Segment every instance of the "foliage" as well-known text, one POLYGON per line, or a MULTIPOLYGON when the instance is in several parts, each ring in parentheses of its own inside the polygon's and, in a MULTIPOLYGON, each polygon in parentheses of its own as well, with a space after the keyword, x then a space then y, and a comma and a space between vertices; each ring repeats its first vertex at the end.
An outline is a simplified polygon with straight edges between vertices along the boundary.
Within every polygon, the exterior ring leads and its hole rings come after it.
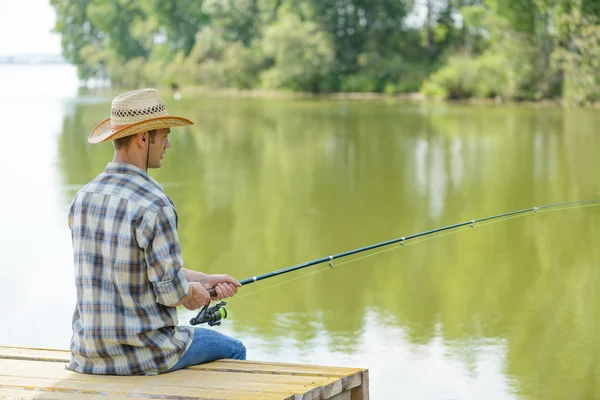
MULTIPOLYGON (((525 23, 530 20, 522 14, 516 16, 511 13, 515 10, 505 9, 510 2, 504 2, 499 10, 505 10, 501 13, 483 5, 468 6, 461 9, 467 28, 472 35, 486 36, 485 46, 470 54, 459 54, 449 57, 448 62, 439 70, 430 75, 421 91, 428 96, 455 99, 467 98, 473 96, 481 98, 498 97, 514 100, 537 100, 552 96, 553 73, 548 68, 550 54, 543 53, 535 43, 535 39, 523 32, 532 28, 525 23)), ((523 4, 515 2, 520 8, 523 4)), ((493 6, 493 1, 487 3, 493 6)))
POLYGON ((315 92, 319 92, 319 83, 331 67, 334 59, 333 48, 330 37, 318 25, 311 21, 303 22, 296 16, 291 14, 282 14, 275 23, 269 26, 264 33, 263 48, 265 55, 272 60, 272 66, 264 72, 262 79, 265 86, 276 88, 281 87, 315 92))
POLYGON ((557 49, 553 55, 553 61, 556 68, 562 71, 564 75, 564 98, 566 102, 578 105, 600 101, 600 27, 592 19, 583 17, 581 13, 573 10, 572 14, 563 16, 562 21, 566 29, 566 46, 557 49))
POLYGON ((594 0, 437 0, 286 0, 49 0, 57 14, 56 31, 61 34, 64 56, 77 67, 81 79, 102 78, 121 86, 164 85, 252 88, 266 87, 316 92, 336 91, 401 93, 421 91, 429 96, 451 98, 500 96, 507 99, 528 100, 562 97, 571 104, 585 104, 597 101, 600 96, 598 71, 600 2, 594 0))

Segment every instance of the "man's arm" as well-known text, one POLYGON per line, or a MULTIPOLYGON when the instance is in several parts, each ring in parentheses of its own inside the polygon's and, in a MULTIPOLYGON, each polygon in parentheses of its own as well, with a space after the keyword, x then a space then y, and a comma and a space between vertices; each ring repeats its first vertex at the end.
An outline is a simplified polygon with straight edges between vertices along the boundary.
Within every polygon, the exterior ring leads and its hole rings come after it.
POLYGON ((191 282, 200 282, 201 279, 207 276, 206 274, 196 271, 189 270, 185 268, 182 268, 188 281, 191 282))
POLYGON ((176 304, 168 305, 171 307, 176 307, 182 305, 190 310, 195 310, 203 306, 209 302, 210 296, 205 288, 200 284, 196 282, 189 282, 188 294, 184 297, 176 304))
POLYGON ((189 281, 182 266, 183 262, 176 225, 176 215, 174 209, 170 207, 163 207, 152 216, 140 232, 139 241, 145 252, 148 278, 152 285, 157 303, 170 307, 182 305, 189 309, 196 309, 210 302, 210 295, 201 283, 189 281))

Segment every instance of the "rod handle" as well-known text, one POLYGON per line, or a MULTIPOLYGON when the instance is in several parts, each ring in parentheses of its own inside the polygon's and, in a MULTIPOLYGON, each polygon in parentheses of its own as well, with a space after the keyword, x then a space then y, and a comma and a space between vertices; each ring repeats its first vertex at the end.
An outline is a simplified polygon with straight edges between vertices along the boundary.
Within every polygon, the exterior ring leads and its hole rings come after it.
POLYGON ((211 288, 207 290, 211 297, 216 296, 216 292, 214 288, 211 288))

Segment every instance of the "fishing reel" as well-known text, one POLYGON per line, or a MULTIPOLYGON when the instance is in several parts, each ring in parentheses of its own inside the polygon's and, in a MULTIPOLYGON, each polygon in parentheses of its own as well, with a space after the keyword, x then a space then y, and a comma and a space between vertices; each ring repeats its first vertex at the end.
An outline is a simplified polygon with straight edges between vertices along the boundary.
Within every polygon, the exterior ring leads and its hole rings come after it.
POLYGON ((208 323, 209 326, 221 325, 221 319, 227 318, 227 312, 225 308, 226 302, 222 301, 210 307, 210 303, 205 305, 199 312, 196 317, 195 317, 190 320, 190 325, 196 325, 204 323, 208 323))

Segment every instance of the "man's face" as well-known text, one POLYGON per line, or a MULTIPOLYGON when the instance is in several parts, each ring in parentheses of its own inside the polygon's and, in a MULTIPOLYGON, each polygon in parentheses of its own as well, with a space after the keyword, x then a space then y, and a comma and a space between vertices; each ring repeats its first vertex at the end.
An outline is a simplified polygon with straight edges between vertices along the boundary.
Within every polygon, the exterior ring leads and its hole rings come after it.
POLYGON ((170 132, 170 128, 166 128, 162 129, 158 129, 155 135, 153 143, 151 140, 149 157, 148 162, 148 168, 160 168, 162 165, 162 159, 165 154, 167 150, 171 145, 168 139, 168 136, 170 132))

